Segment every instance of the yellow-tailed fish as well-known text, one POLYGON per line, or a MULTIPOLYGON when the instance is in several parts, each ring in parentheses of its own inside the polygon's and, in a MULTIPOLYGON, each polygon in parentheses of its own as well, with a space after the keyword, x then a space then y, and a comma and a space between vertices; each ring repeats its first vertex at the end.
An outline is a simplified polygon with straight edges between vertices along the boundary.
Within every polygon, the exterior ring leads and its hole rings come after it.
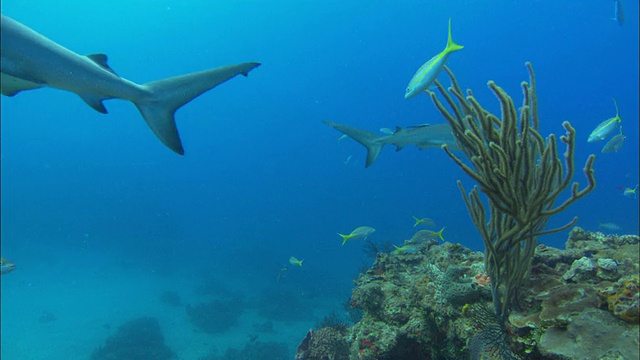
POLYGON ((303 261, 305 260, 298 260, 296 257, 292 256, 291 256, 289 260, 290 264, 295 265, 302 267, 303 265, 303 261))
POLYGON ((287 265, 283 266, 277 276, 277 282, 279 282, 286 277, 287 272, 288 270, 286 266, 287 265))
POLYGON ((375 232, 375 229, 371 227, 366 226, 362 226, 355 229, 349 234, 345 235, 338 233, 338 234, 343 240, 342 245, 343 245, 348 241, 354 239, 365 239, 370 235, 375 232))
POLYGON ((422 218, 422 219, 415 216, 412 216, 415 221, 414 227, 419 226, 417 225, 423 224, 427 226, 434 226, 435 224, 433 220, 429 218, 422 218))
POLYGON ((445 228, 444 226, 440 231, 436 232, 431 230, 421 230, 415 233, 411 239, 408 241, 411 243, 416 244, 424 242, 431 239, 440 238, 444 243, 445 239, 443 237, 443 232, 445 228))
POLYGON ((618 225, 614 223, 608 222, 604 223, 599 223, 599 227, 608 231, 619 231, 623 229, 618 225))
POLYGON ((637 186, 633 188, 626 188, 623 190, 623 194, 624 196, 634 198, 634 199, 637 198, 637 192, 639 185, 635 185, 637 186))
POLYGON ((617 152, 623 147, 626 136, 624 136, 622 130, 622 126, 620 126, 620 133, 611 138, 603 147, 601 151, 602 153, 606 153, 617 152))
POLYGON ((2 274, 6 274, 16 269, 15 264, 1 257, 0 258, 0 273, 2 274))
POLYGON ((393 245, 395 249, 394 252, 395 253, 402 253, 400 252, 407 253, 414 253, 418 251, 419 249, 417 245, 413 244, 406 244, 401 247, 399 247, 395 245, 393 245))
POLYGON ((428 89, 429 87, 437 77, 442 70, 450 54, 453 52, 463 49, 463 46, 457 44, 452 40, 451 25, 451 19, 449 19, 448 36, 447 44, 444 50, 430 59, 419 68, 411 80, 405 92, 405 99, 409 99, 428 89))
POLYGON ((606 120, 602 122, 593 130, 589 136, 587 141, 590 142, 600 141, 608 137, 616 128, 622 120, 619 114, 617 102, 614 97, 614 103, 616 110, 616 116, 612 118, 606 120))

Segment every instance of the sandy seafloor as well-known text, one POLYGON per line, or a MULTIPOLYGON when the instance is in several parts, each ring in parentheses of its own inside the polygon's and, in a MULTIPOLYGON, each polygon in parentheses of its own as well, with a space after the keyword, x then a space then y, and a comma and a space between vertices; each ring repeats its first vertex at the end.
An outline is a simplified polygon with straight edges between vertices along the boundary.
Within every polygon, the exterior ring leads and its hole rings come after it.
MULTIPOLYGON (((256 333, 254 326, 269 320, 261 317, 250 306, 244 311, 237 324, 224 333, 212 335, 198 330, 190 321, 184 306, 175 307, 162 302, 159 295, 166 290, 172 290, 180 294, 182 302, 195 305, 206 301, 207 296, 198 295, 194 290, 202 279, 194 277, 190 279, 182 275, 177 264, 167 264, 170 270, 160 274, 146 266, 119 262, 113 257, 101 255, 95 256, 86 250, 62 253, 55 248, 42 249, 31 259, 33 263, 20 263, 14 272, 2 276, 2 347, 1 352, 3 360, 30 360, 89 359, 94 350, 105 343, 108 336, 115 333, 122 323, 143 316, 151 316, 157 319, 162 329, 166 344, 176 353, 177 359, 194 360, 212 354, 223 355, 228 348, 243 348, 249 341, 249 336, 256 333), (55 320, 47 322, 40 320, 46 314, 54 315, 55 320)), ((314 298, 309 300, 313 305, 314 320, 294 321, 273 321, 273 333, 259 333, 258 341, 286 343, 291 357, 308 329, 331 310, 326 306, 335 306, 345 299, 314 298)), ((252 302, 252 294, 244 289, 243 294, 245 302, 252 302)), ((247 285, 240 279, 227 279, 229 284, 247 285)))

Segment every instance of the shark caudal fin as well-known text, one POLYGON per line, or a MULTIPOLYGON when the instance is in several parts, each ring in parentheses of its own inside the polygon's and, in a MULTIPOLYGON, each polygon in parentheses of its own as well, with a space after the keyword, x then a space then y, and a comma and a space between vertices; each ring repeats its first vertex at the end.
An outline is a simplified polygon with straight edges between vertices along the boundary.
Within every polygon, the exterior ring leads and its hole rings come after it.
POLYGON ((363 130, 327 121, 322 121, 327 125, 334 128, 365 146, 367 150, 367 157, 365 167, 368 167, 376 161, 384 144, 376 140, 382 138, 382 137, 368 131, 363 130))
POLYGON ((261 63, 251 62, 227 66, 188 74, 151 82, 141 85, 153 94, 150 100, 135 102, 136 106, 153 132, 165 145, 178 154, 183 155, 184 151, 175 122, 174 113, 179 108, 205 92, 230 79, 240 74, 247 76, 249 72, 260 65, 261 63))

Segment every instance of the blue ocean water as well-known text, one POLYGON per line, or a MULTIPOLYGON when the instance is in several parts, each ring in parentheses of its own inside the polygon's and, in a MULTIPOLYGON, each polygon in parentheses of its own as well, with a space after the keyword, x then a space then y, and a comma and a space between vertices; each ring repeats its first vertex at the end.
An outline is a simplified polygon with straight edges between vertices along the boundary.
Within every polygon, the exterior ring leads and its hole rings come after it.
MULTIPOLYGON (((463 87, 470 87, 483 105, 497 113, 498 104, 485 85, 491 78, 521 102, 520 82, 528 79, 524 61, 531 61, 536 70, 542 134, 563 134, 562 121, 569 120, 577 130, 575 181, 585 184, 581 169, 588 155, 595 152, 597 189, 551 221, 549 226, 560 226, 578 215, 581 228, 597 231, 600 223, 617 223, 621 233, 638 233, 638 199, 622 196, 622 189, 638 184, 638 2, 624 1, 626 17, 623 27, 613 20, 613 1, 405 1, 401 2, 333 1, 141 1, 109 1, 3 2, 2 12, 80 54, 107 53, 110 66, 121 76, 139 83, 245 61, 259 61, 263 65, 245 77, 235 78, 182 107, 175 116, 186 153, 182 158, 160 144, 132 104, 117 100, 104 102, 110 114, 100 115, 71 93, 50 89, 28 91, 2 101, 2 255, 16 264, 18 269, 2 278, 2 357, 26 359, 86 358, 123 322, 135 316, 158 316, 163 329, 181 329, 165 336, 181 359, 195 359, 215 350, 222 354, 228 345, 242 347, 258 322, 274 321, 275 333, 261 334, 259 339, 286 342, 291 355, 309 327, 333 310, 342 314, 358 271, 373 260, 364 253, 362 240, 341 246, 340 234, 365 224, 377 228, 370 240, 399 244, 414 233, 412 215, 434 219, 437 228, 446 227, 445 238, 479 251, 484 248, 455 184, 460 178, 469 189, 474 183, 440 150, 384 149, 376 163, 365 170, 365 148, 321 123, 327 120, 377 132, 379 128, 444 122, 426 94, 405 101, 404 89, 417 68, 445 47, 448 18, 452 19, 453 39, 466 47, 447 61, 463 87), (217 334, 196 348, 187 337, 194 332, 183 309, 167 309, 157 298, 162 291, 177 291, 185 304, 196 304, 214 295, 196 291, 211 282, 222 293, 235 293, 247 304, 243 320, 228 333, 217 334), (598 123, 615 115, 613 97, 618 101, 627 142, 618 153, 601 154, 602 143, 586 143, 587 136, 598 123), (292 300, 283 313, 270 319, 258 310, 268 301, 292 300), (83 346, 60 346, 62 339, 83 335, 83 346), (290 255, 305 260, 302 269, 288 264, 290 255), (285 279, 275 281, 283 266, 288 268, 285 279), (58 320, 39 321, 48 312, 58 320)), ((540 238, 544 244, 563 247, 568 231, 540 238)))

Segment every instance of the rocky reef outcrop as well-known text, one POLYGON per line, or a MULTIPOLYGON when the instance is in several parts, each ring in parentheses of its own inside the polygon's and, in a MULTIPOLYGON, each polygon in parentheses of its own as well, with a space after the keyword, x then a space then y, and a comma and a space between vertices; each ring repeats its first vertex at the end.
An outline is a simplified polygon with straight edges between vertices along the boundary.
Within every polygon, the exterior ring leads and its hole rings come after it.
POLYGON ((149 360, 168 360, 177 358, 175 353, 167 347, 159 324, 155 317, 141 317, 129 321, 121 325, 115 333, 106 340, 104 345, 94 350, 90 358, 92 360, 111 360, 126 359, 149 360))
POLYGON ((329 342, 321 329, 310 331, 298 350, 296 360, 334 359, 373 360, 492 358, 563 359, 637 359, 639 340, 638 235, 616 236, 587 232, 576 226, 570 234, 564 250, 541 245, 537 247, 528 281, 518 294, 518 307, 512 309, 506 325, 492 317, 490 288, 476 275, 484 273, 483 253, 471 251, 458 244, 431 242, 422 243, 412 252, 379 253, 373 266, 357 278, 350 303, 364 314, 361 320, 339 333, 333 332, 329 342), (321 345, 323 349, 343 349, 338 353, 326 354, 318 350, 321 345), (321 334, 323 341, 316 340, 321 334))

